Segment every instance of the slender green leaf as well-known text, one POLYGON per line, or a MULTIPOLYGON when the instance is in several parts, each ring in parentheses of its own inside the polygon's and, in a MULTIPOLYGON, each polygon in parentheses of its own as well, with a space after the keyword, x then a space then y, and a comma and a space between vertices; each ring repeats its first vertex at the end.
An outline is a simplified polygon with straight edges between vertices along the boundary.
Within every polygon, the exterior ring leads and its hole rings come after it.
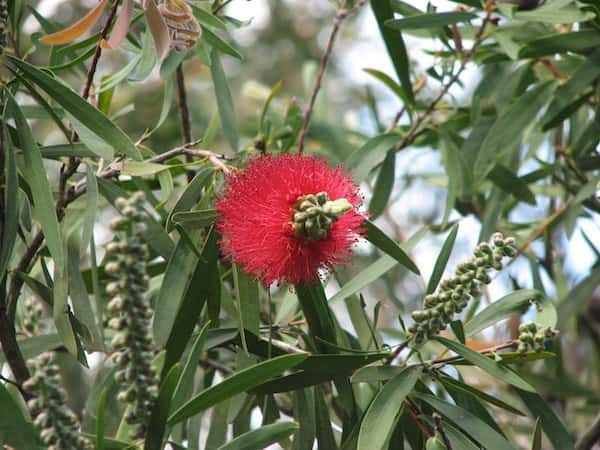
POLYGON ((558 33, 536 39, 527 43, 519 52, 519 58, 537 58, 552 55, 559 53, 574 52, 582 52, 600 46, 600 31, 588 29, 580 31, 558 33))
POLYGON ((411 271, 416 274, 420 274, 419 269, 401 247, 395 241, 390 238, 370 220, 366 220, 362 223, 366 230, 366 234, 367 240, 400 263, 411 271))
POLYGON ((198 366, 198 362, 204 349, 204 345, 210 322, 207 322, 200 331, 187 357, 182 371, 174 391, 173 398, 170 405, 170 410, 175 410, 185 403, 186 398, 192 394, 194 383, 194 379, 198 366))
POLYGON ((427 286, 426 293, 429 294, 435 292, 444 272, 455 242, 459 227, 458 223, 453 226, 448 235, 437 258, 430 278, 427 286))
POLYGON ((96 418, 96 429, 95 450, 105 450, 105 409, 107 398, 107 389, 103 389, 98 402, 96 418))
POLYGON ((243 56, 230 44, 214 32, 207 28, 203 28, 203 39, 215 49, 220 51, 239 60, 243 60, 243 56))
POLYGON ((543 294, 536 290, 532 289, 522 289, 513 292, 497 300, 492 303, 466 323, 464 327, 467 336, 471 336, 488 327, 501 321, 501 320, 514 314, 520 314, 526 311, 529 306, 533 303, 538 303, 540 298, 543 294))
POLYGON ((160 450, 164 448, 163 444, 166 425, 167 420, 170 409, 171 402, 179 377, 179 364, 175 364, 170 369, 162 381, 160 387, 158 397, 150 418, 148 426, 148 431, 146 435, 144 450, 160 450))
POLYGON ((221 63, 218 51, 213 49, 211 53, 211 71, 217 103, 219 113, 221 118, 221 122, 224 133, 232 149, 237 152, 239 145, 239 139, 237 131, 236 120, 233 98, 221 63))
POLYGON ((385 25, 396 30, 419 29, 429 29, 446 26, 462 22, 466 22, 477 18, 476 14, 464 12, 438 12, 434 13, 429 13, 407 17, 400 19, 394 19, 386 21, 385 25))
MULTIPOLYGON (((169 258, 163 281, 155 305, 155 314, 153 324, 153 328, 154 338, 158 345, 163 346, 166 344, 176 319, 178 312, 195 269, 198 261, 198 257, 196 253, 184 239, 180 239, 169 258)), ((191 233, 193 242, 195 246, 200 237, 199 229, 191 233)))
POLYGON ((496 164, 491 171, 487 175, 490 180, 504 191, 513 195, 517 199, 529 204, 533 205, 537 204, 535 196, 526 183, 521 178, 517 176, 508 168, 501 164, 496 164))
POLYGON ((5 184, 3 201, 4 209, 2 213, 3 219, 2 240, 0 250, 0 280, 4 279, 4 276, 9 266, 17 236, 17 231, 19 219, 18 200, 18 177, 15 153, 15 149, 12 144, 8 130, 5 124, 2 124, 3 139, 0 143, 0 151, 4 155, 4 180, 5 184))
POLYGON ((474 169, 474 178, 479 181, 486 177, 496 164, 510 158, 513 152, 518 149, 526 128, 531 124, 551 97, 551 92, 555 86, 553 82, 543 82, 528 90, 513 103, 504 114, 499 117, 492 126, 482 144, 476 159, 474 169))
POLYGON ((501 400, 497 397, 488 394, 465 383, 456 380, 448 376, 444 375, 439 377, 439 381, 444 385, 461 391, 474 396, 480 399, 512 413, 523 416, 525 415, 523 412, 511 405, 501 400))
POLYGON ((383 449, 386 442, 392 433, 399 414, 406 398, 412 391, 421 374, 421 368, 417 367, 408 367, 394 377, 387 383, 383 387, 376 396, 370 405, 362 420, 358 437, 358 441, 357 450, 378 450, 383 449))
POLYGON ((493 360, 457 342, 438 336, 433 338, 445 346, 476 366, 487 372, 494 377, 527 391, 534 392, 534 388, 508 367, 499 364, 493 360))
POLYGON ((540 419, 542 429, 552 444, 555 450, 570 449, 574 448, 574 439, 549 405, 536 393, 524 391, 516 388, 516 392, 523 402, 525 406, 531 413, 533 417, 540 419))
POLYGON ((392 150, 387 154, 377 177, 377 180, 373 189, 373 194, 369 206, 369 210, 372 220, 382 214, 386 207, 392 194, 395 177, 396 152, 392 150))
POLYGON ((265 448, 282 440, 299 429, 298 424, 294 422, 279 422, 274 424, 264 426, 258 429, 247 432, 241 435, 229 442, 221 446, 218 450, 256 450, 265 448))
POLYGON ((174 213, 172 217, 172 222, 194 228, 205 227, 214 224, 218 216, 218 211, 214 209, 209 209, 207 210, 201 210, 185 212, 183 211, 174 213))
POLYGON ((54 260, 56 267, 65 268, 65 258, 64 245, 55 209, 55 203, 50 185, 48 181, 39 148, 36 143, 28 123, 15 100, 6 90, 5 92, 8 98, 7 104, 8 110, 15 121, 20 143, 24 154, 25 166, 23 173, 33 197, 35 216, 41 225, 47 245, 54 260))
POLYGON ((531 449, 534 450, 542 450, 542 436, 541 419, 538 417, 536 420, 534 429, 534 433, 532 441, 532 445, 531 449))
POLYGON ((409 105, 414 105, 414 97, 410 74, 409 59, 403 37, 400 31, 391 29, 385 25, 386 21, 394 18, 394 13, 388 1, 374 1, 370 3, 387 50, 400 82, 409 100, 409 105))
POLYGON ((384 159, 390 149, 396 145, 400 139, 400 135, 393 133, 386 133, 371 138, 366 143, 349 155, 346 161, 346 167, 353 172, 353 176, 358 181, 363 181, 376 164, 384 159))
POLYGON ((235 373, 223 381, 204 390, 197 395, 173 413, 169 418, 168 423, 172 425, 188 418, 224 400, 232 397, 237 394, 244 392, 254 387, 268 379, 296 366, 309 356, 309 354, 298 353, 277 357, 252 366, 235 373))
POLYGON ((10 60, 28 79, 32 81, 42 89, 59 104, 73 117, 95 134, 100 139, 113 148, 116 153, 121 153, 140 161, 141 155, 136 147, 126 134, 98 110, 70 88, 38 69, 34 66, 17 58, 7 55, 10 60))
POLYGON ((503 450, 515 450, 518 449, 503 436, 477 417, 464 409, 446 402, 428 394, 418 393, 413 393, 414 397, 426 403, 452 422, 469 436, 474 439, 486 449, 503 450))

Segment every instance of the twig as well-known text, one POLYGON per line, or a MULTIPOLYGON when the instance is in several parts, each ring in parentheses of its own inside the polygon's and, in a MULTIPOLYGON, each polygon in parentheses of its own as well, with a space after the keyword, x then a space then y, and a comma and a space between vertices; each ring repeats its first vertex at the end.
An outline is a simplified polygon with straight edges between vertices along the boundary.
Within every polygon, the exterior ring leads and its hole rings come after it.
POLYGON ((399 355, 408 345, 410 341, 406 341, 401 344, 397 346, 395 350, 386 358, 385 363, 386 364, 390 366, 393 362, 399 355))
POLYGON ((442 423, 442 417, 437 413, 433 413, 432 417, 433 417, 435 424, 435 428, 436 430, 442 438, 447 449, 448 450, 452 450, 452 446, 448 437, 443 428, 442 423))
MULTIPOLYGON (((506 343, 502 344, 479 351, 479 354, 484 355, 496 352, 500 350, 517 347, 518 341, 511 341, 506 343)), ((417 364, 420 365, 431 365, 444 364, 449 362, 453 362, 464 358, 459 355, 457 356, 450 357, 444 358, 440 358, 417 364)))
POLYGON ((591 425, 582 435, 576 443, 575 450, 591 450, 594 446, 594 445, 600 441, 600 413, 594 419, 591 425))
POLYGON ((215 8, 212 12, 213 15, 216 15, 223 10, 225 6, 226 6, 234 0, 226 0, 215 8))
POLYGON ((422 434, 426 439, 432 436, 432 434, 428 427, 427 427, 419 417, 420 413, 421 414, 417 407, 411 400, 407 399, 404 403, 415 422, 420 429, 422 434))
POLYGON ((323 77, 332 52, 334 43, 341 25, 344 20, 355 12, 366 3, 366 0, 360 0, 350 9, 346 9, 346 0, 342 0, 340 7, 337 12, 333 21, 332 29, 324 52, 321 58, 319 70, 316 77, 309 103, 304 113, 303 120, 303 124, 298 137, 298 153, 302 154, 304 147, 304 143, 308 130, 314 107, 315 102, 320 89, 323 77))
MULTIPOLYGON (((187 94, 185 84, 185 79, 183 69, 183 63, 181 63, 177 66, 176 73, 176 80, 178 97, 179 115, 182 138, 183 144, 192 142, 191 123, 187 99, 187 94)), ((193 172, 187 171, 186 175, 189 182, 193 177, 193 172)), ((186 162, 192 162, 192 155, 186 155, 186 162)))

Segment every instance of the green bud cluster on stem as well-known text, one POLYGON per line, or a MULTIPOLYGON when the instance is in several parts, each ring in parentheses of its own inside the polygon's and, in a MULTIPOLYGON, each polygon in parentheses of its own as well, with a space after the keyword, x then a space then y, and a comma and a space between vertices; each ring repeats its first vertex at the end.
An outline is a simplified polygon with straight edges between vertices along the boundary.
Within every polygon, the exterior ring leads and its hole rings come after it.
POLYGON ((544 327, 534 322, 530 322, 519 325, 518 348, 518 352, 523 353, 530 351, 540 352, 544 350, 546 343, 557 335, 558 335, 558 330, 548 326, 544 327))
POLYGON ((459 264, 453 277, 442 280, 436 293, 427 295, 424 300, 425 309, 413 311, 412 316, 415 322, 409 329, 414 344, 419 345, 446 328, 453 319, 454 315, 462 312, 471 298, 478 298, 481 294, 481 287, 492 282, 488 272, 492 270, 500 271, 503 267, 503 259, 507 257, 511 258, 516 255, 515 241, 513 237, 504 238, 501 233, 494 233, 491 245, 485 242, 480 244, 475 248, 473 258, 459 264))
POLYGON ((292 224, 296 236, 311 241, 323 240, 327 237, 329 230, 335 221, 341 216, 352 209, 352 206, 348 200, 344 198, 331 201, 326 192, 318 192, 320 193, 304 195, 298 198, 293 209, 292 224))
POLYGON ((125 417, 126 422, 131 425, 131 437, 135 439, 143 436, 147 430, 148 421, 157 395, 157 376, 152 366, 153 352, 153 344, 150 331, 150 322, 152 311, 146 293, 149 283, 147 272, 148 249, 141 236, 146 229, 147 215, 141 206, 145 198, 141 193, 137 193, 128 200, 119 197, 115 203, 122 215, 111 222, 111 228, 115 233, 113 240, 105 247, 110 261, 106 265, 106 271, 112 280, 107 284, 106 291, 111 298, 108 308, 111 318, 108 325, 116 331, 112 340, 113 359, 118 368, 115 378, 121 388, 117 398, 130 406, 125 417))
POLYGON ((45 353, 30 362, 32 374, 34 375, 23 384, 23 389, 35 397, 28 401, 28 407, 34 419, 34 424, 40 432, 41 439, 49 450, 91 450, 92 446, 90 442, 79 433, 80 425, 75 415, 66 405, 66 393, 61 385, 58 366, 52 362, 53 357, 52 353, 45 353))
POLYGON ((34 301, 32 297, 27 297, 24 302, 24 310, 22 326, 24 331, 30 335, 36 335, 40 334, 42 324, 40 320, 42 317, 44 310, 42 305, 34 301))

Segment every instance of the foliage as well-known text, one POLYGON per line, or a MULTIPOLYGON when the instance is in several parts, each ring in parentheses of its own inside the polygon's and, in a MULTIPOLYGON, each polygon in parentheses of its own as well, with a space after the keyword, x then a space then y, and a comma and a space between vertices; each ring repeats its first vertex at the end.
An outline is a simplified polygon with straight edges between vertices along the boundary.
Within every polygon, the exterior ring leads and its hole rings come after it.
MULTIPOLYGON (((600 201, 600 9, 596 0, 453 0, 410 3, 402 0, 318 2, 321 14, 302 3, 271 1, 267 27, 241 19, 242 0, 102 0, 89 10, 78 2, 62 2, 56 11, 47 14, 29 2, 0 0, 0 441, 7 448, 259 449, 275 444, 284 449, 591 449, 600 440, 600 254, 596 242, 600 201), (228 183, 265 153, 280 162, 312 160, 297 153, 326 159, 334 174, 354 193, 351 176, 365 202, 329 197, 335 190, 299 193, 282 225, 294 228, 284 242, 257 242, 280 231, 260 184, 291 191, 305 179, 287 166, 269 184, 254 172, 255 192, 231 190, 228 183), (309 277, 271 276, 266 287, 261 273, 284 273, 272 267, 250 268, 233 243, 222 252, 228 210, 238 223, 232 238, 252 246, 252 262, 276 244, 279 253, 290 239, 301 242, 286 264, 297 262, 308 246, 327 246, 325 262, 311 260, 309 277), (363 68, 364 83, 348 78, 343 56, 360 43, 362 29, 377 37, 377 47, 390 65, 363 68), (364 236, 347 265, 315 273, 346 257, 347 247, 357 233, 364 236), (347 213, 363 223, 328 241, 347 213), (245 222, 268 225, 270 234, 253 231, 248 244, 245 222), (69 21, 60 12, 69 3, 75 15, 69 21), (244 45, 243 33, 253 30, 255 39, 244 45), (223 192, 234 193, 244 204, 235 204, 223 192)), ((317 163, 326 180, 329 166, 317 163)))

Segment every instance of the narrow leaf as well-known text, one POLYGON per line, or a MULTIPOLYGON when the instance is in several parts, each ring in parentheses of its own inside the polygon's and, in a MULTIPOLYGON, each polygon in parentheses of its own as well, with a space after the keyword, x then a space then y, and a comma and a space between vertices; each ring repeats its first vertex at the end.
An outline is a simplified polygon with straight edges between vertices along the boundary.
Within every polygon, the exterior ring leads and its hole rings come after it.
POLYGON ((420 274, 419 270, 412 260, 396 242, 390 238, 370 220, 364 220, 363 225, 367 232, 366 236, 368 241, 393 258, 411 271, 416 274, 420 274))
POLYGON ((484 356, 473 350, 457 342, 438 336, 433 338, 465 359, 488 373, 494 377, 527 391, 531 392, 535 392, 534 388, 509 368, 496 362, 488 357, 484 356))
POLYGON ((436 289, 443 275, 449 258, 452 251, 457 234, 459 225, 458 223, 453 226, 448 235, 437 258, 430 278, 427 287, 426 293, 429 294, 433 293, 436 289))
POLYGON ((213 49, 211 53, 211 71, 217 102, 218 109, 221 119, 221 123, 226 137, 231 147, 234 151, 238 151, 239 140, 237 132, 236 120, 233 100, 226 77, 220 59, 218 51, 213 49))
POLYGON ((378 450, 383 449, 386 442, 393 431, 396 422, 400 411, 406 398, 413 389, 421 374, 421 368, 415 367, 408 367, 398 374, 383 386, 370 405, 361 423, 358 438, 357 450, 378 450))
POLYGON ((273 424, 264 426, 258 429, 247 432, 225 444, 220 446, 218 450, 252 450, 263 449, 284 439, 291 434, 298 430, 298 424, 294 422, 280 422, 273 424))
POLYGON ((254 387, 272 377, 276 376, 300 363, 310 355, 307 353, 298 353, 277 357, 257 364, 237 372, 221 382, 206 389, 193 398, 172 414, 169 418, 168 423, 172 425, 188 418, 224 400, 232 397, 237 394, 244 392, 254 387))

